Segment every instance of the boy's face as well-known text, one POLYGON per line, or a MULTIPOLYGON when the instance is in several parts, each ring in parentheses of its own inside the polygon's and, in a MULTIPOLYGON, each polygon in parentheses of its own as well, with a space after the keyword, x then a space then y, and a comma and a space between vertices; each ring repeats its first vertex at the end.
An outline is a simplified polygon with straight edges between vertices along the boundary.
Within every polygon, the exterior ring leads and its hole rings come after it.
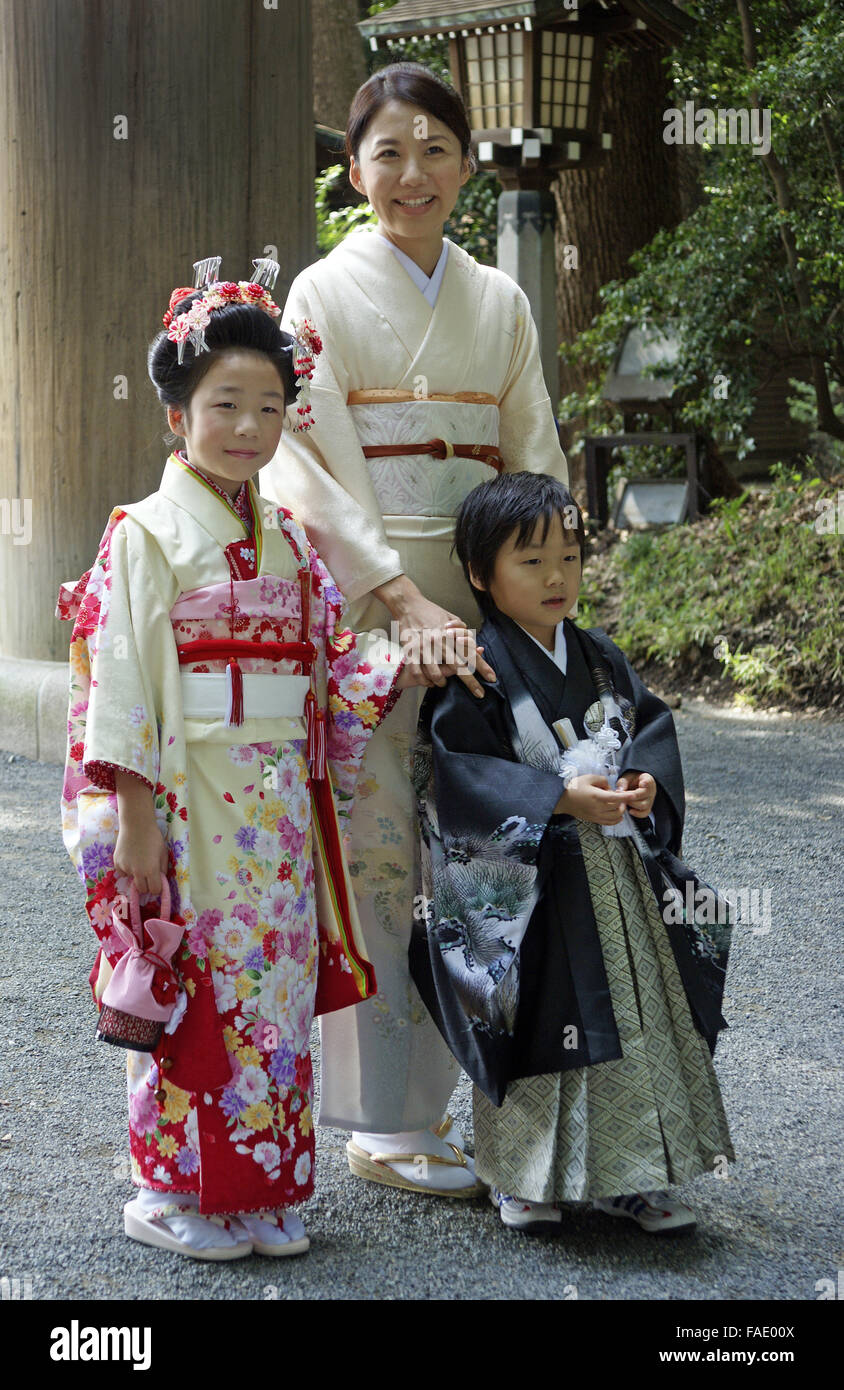
MULTIPOLYGON (((519 624, 549 650, 554 649, 554 631, 558 623, 570 613, 576 602, 581 582, 581 553, 576 531, 564 526, 561 516, 555 513, 548 527, 546 538, 542 540, 543 519, 538 521, 526 545, 516 548, 518 532, 515 528, 496 556, 489 592, 498 609, 519 624)), ((472 582, 479 586, 470 568, 472 582)))

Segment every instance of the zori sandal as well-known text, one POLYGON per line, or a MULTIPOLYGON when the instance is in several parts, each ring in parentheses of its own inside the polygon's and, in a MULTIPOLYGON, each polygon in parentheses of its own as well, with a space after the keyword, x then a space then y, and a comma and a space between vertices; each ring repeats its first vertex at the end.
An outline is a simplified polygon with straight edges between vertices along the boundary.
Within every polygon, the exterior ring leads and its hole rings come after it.
POLYGON ((368 1152, 351 1140, 346 1145, 350 1170, 356 1176, 388 1186, 427 1195, 464 1199, 474 1198, 486 1194, 487 1186, 476 1179, 472 1185, 451 1188, 436 1186, 428 1168, 434 1166, 466 1169, 474 1178, 474 1171, 465 1154, 457 1145, 449 1143, 448 1147, 453 1151, 453 1158, 427 1153, 402 1153, 368 1152), (396 1170, 397 1166, 411 1170, 407 1175, 396 1170))
POLYGON ((438 1125, 431 1127, 432 1133, 438 1138, 451 1145, 455 1145, 469 1156, 473 1152, 466 1148, 462 1133, 454 1119, 447 1113, 438 1125))
POLYGON ((200 1214, 196 1206, 182 1204, 166 1196, 159 1206, 146 1207, 136 1198, 124 1205, 124 1229, 127 1236, 144 1244, 199 1260, 224 1261, 242 1258, 251 1254, 254 1248, 251 1240, 241 1238, 242 1229, 222 1216, 200 1214), (181 1237, 167 1225, 167 1218, 178 1218, 183 1232, 181 1237), (187 1235, 193 1231, 198 1239, 210 1240, 207 1245, 191 1243, 187 1235))
POLYGON ((274 1257, 291 1256, 308 1252, 310 1241, 301 1218, 294 1212, 287 1211, 278 1213, 265 1211, 238 1215, 235 1220, 244 1232, 244 1238, 250 1241, 253 1253, 274 1257))

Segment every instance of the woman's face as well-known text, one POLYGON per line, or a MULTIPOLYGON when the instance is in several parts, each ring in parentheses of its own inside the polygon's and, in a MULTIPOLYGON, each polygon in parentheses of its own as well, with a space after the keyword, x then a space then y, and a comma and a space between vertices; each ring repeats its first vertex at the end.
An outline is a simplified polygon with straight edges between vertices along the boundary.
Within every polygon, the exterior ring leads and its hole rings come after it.
POLYGON ((460 189, 470 176, 469 162, 462 156, 458 138, 447 126, 421 107, 393 99, 386 103, 370 121, 356 157, 350 161, 350 179, 354 187, 367 198, 378 217, 381 231, 403 249, 410 251, 403 242, 432 243, 441 239, 443 224, 452 212, 460 189))

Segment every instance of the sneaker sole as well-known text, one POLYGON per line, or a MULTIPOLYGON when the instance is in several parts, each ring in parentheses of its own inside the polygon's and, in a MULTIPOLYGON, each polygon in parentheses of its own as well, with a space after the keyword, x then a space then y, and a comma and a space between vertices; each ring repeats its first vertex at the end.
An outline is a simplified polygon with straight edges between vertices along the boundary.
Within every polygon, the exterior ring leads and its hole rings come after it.
POLYGON ((562 1229, 562 1222, 557 1222, 546 1220, 539 1220, 524 1224, 513 1223, 501 1218, 501 1224, 508 1230, 525 1235, 537 1235, 560 1234, 562 1229))
POLYGON ((647 1235, 681 1235, 689 1233, 695 1230, 697 1226, 696 1220, 686 1223, 671 1225, 648 1226, 643 1224, 632 1214, 624 1212, 608 1212, 598 1208, 592 1208, 598 1214, 617 1219, 626 1219, 634 1224, 647 1235))

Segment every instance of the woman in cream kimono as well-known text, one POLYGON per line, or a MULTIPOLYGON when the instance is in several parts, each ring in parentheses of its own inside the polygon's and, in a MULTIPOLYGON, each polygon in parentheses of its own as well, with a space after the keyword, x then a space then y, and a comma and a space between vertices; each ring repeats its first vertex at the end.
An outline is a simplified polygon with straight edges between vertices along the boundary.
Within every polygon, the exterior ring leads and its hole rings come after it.
MULTIPOLYGON (((546 472, 566 481, 566 466, 541 369, 537 335, 524 292, 504 273, 480 265, 441 233, 472 167, 469 126, 458 94, 421 67, 402 63, 375 74, 355 95, 346 132, 351 180, 378 214, 378 225, 352 234, 329 255, 297 276, 289 294, 284 322, 308 317, 325 344, 312 379, 313 430, 284 440, 261 482, 265 495, 288 497, 351 605, 344 616, 352 628, 389 630, 394 619, 403 638, 429 638, 425 675, 440 685, 453 666, 439 665, 431 645, 445 630, 474 626, 478 613, 451 550, 455 514, 469 490, 502 469, 546 472)), ((347 844, 363 931, 379 984, 375 999, 323 1021, 320 1123, 353 1130, 348 1149, 351 1171, 388 1185, 453 1196, 472 1196, 479 1190, 459 1132, 444 1113, 459 1073, 409 977, 407 959, 417 878, 418 830, 408 768, 419 700, 410 695, 389 714, 370 742, 362 769, 347 844)), ((483 692, 465 665, 461 676, 480 699, 483 692)), ((479 656, 479 672, 494 677, 479 656)))

